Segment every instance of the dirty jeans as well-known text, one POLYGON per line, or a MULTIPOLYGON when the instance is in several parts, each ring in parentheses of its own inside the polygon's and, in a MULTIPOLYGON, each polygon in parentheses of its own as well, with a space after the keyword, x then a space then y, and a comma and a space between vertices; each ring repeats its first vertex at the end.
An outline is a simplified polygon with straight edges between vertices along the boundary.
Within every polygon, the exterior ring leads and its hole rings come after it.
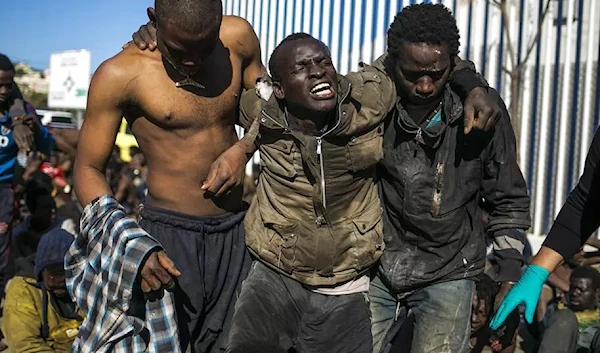
POLYGON ((400 329, 405 318, 409 313, 413 315, 415 319, 411 353, 438 353, 445 352, 462 353, 466 351, 470 334, 470 324, 472 299, 475 286, 473 280, 465 279, 434 284, 407 294, 393 295, 377 275, 371 280, 369 297, 372 318, 373 352, 378 353, 385 352, 387 347, 400 329))

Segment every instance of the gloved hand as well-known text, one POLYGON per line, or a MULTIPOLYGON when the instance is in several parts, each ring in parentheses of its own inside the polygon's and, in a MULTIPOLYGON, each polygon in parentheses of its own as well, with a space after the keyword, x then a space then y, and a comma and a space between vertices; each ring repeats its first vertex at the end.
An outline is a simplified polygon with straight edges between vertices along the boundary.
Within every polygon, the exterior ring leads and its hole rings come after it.
POLYGON ((541 292, 543 285, 551 273, 544 268, 536 265, 529 265, 521 278, 508 293, 500 305, 496 313, 490 323, 490 328, 494 330, 498 329, 504 322, 509 314, 521 303, 525 303, 525 318, 528 323, 532 322, 535 311, 541 292))

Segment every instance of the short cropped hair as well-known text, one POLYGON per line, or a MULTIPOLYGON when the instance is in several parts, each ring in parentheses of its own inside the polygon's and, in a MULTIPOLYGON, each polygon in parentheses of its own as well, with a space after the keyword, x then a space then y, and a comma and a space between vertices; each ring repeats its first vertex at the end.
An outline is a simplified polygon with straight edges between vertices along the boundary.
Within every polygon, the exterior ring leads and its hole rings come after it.
POLYGON ((460 37, 456 23, 456 21, 449 9, 441 4, 421 3, 423 4, 416 4, 405 7, 401 12, 397 14, 388 31, 388 51, 391 56, 396 58, 400 55, 402 43, 422 43, 447 45, 451 59, 459 54, 460 37))
POLYGON ((594 290, 600 289, 600 273, 592 267, 588 266, 584 266, 580 267, 576 267, 571 273, 571 277, 590 279, 592 281, 592 285, 594 290))
POLYGON ((280 54, 281 48, 284 44, 295 41, 303 39, 311 39, 316 40, 322 43, 326 47, 326 45, 309 34, 303 32, 299 32, 290 35, 283 39, 274 50, 269 60, 268 64, 271 78, 274 82, 278 82, 282 80, 281 73, 281 69, 278 65, 278 57, 280 54))
POLYGON ((200 33, 213 29, 220 24, 222 17, 222 4, 221 0, 155 0, 155 8, 157 19, 160 21, 173 20, 179 28, 191 33, 200 33))

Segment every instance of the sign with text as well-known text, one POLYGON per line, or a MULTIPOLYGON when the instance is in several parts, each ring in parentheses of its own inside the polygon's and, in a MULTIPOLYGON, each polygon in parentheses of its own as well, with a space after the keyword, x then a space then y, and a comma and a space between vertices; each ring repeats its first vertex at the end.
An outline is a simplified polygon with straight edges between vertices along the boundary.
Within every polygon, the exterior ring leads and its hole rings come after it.
POLYGON ((48 100, 48 106, 52 108, 73 109, 86 109, 87 97, 90 82, 91 68, 91 53, 86 50, 78 50, 76 51, 67 51, 52 54, 50 58, 50 76, 48 100))

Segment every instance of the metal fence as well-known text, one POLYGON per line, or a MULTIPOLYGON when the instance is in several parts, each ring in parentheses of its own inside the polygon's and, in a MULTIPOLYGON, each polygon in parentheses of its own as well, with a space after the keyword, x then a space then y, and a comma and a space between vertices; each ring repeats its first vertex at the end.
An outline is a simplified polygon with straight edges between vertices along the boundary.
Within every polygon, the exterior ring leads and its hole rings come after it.
POLYGON ((518 93, 518 128, 519 162, 531 192, 533 225, 530 232, 535 235, 545 234, 583 169, 586 153, 599 120, 600 98, 598 60, 600 52, 599 20, 600 0, 435 0, 431 1, 393 0, 224 0, 225 13, 245 17, 253 26, 259 37, 265 64, 277 44, 289 34, 302 31, 309 33, 325 42, 330 47, 336 68, 342 73, 357 70, 359 61, 371 62, 385 51, 386 30, 398 11, 411 4, 425 2, 444 3, 456 16, 461 36, 461 56, 473 61, 492 86, 500 92, 509 107, 512 100, 511 93, 518 93), (521 68, 521 83, 511 88, 511 74, 517 67, 521 68))

